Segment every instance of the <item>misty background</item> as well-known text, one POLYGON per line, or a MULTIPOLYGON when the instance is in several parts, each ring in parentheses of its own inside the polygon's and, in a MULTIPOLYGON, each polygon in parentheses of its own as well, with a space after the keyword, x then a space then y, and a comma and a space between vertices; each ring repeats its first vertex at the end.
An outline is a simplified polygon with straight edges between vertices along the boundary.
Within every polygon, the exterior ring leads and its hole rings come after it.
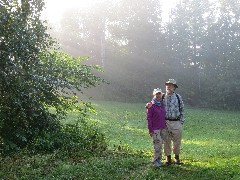
POLYGON ((89 89, 85 92, 88 96, 98 100, 108 100, 126 102, 148 102, 152 97, 152 89, 159 87, 165 91, 164 83, 170 78, 175 78, 179 87, 176 92, 182 95, 185 104, 195 106, 230 109, 240 109, 240 80, 240 73, 239 69, 240 65, 240 0, 176 0, 174 6, 166 10, 164 4, 159 0, 100 0, 95 2, 90 6, 78 6, 65 9, 61 17, 58 22, 49 22, 49 31, 51 35, 57 39, 62 50, 67 53, 75 57, 80 56, 89 56, 88 64, 98 64, 105 72, 97 74, 110 83, 89 89))

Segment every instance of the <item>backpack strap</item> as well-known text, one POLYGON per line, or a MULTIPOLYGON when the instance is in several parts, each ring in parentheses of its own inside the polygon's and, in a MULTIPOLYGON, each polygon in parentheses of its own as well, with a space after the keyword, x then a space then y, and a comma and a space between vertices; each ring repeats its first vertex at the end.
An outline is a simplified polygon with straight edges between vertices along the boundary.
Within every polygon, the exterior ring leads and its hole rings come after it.
MULTIPOLYGON (((175 93, 178 100, 179 109, 179 111, 181 115, 181 111, 180 110, 181 110, 180 105, 181 105, 179 95, 176 93, 175 93)), ((162 97, 162 102, 164 100, 165 94, 163 94, 162 97)))
POLYGON ((165 94, 163 94, 162 97, 162 102, 164 100, 165 94))
POLYGON ((180 99, 178 94, 176 93, 175 93, 178 100, 179 110, 180 114, 182 114, 181 111, 180 104, 181 106, 180 102, 180 99))

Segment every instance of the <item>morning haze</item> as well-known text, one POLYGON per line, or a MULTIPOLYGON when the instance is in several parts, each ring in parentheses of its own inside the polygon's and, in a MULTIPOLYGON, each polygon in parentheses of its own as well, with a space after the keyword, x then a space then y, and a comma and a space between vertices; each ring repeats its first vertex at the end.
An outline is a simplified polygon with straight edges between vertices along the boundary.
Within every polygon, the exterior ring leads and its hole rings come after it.
POLYGON ((178 92, 183 96, 186 104, 193 105, 218 108, 223 108, 227 107, 233 109, 239 108, 240 98, 235 98, 240 92, 240 72, 238 68, 240 64, 240 53, 239 49, 240 35, 240 23, 239 25, 240 8, 238 0, 231 1, 186 0, 176 1, 175 6, 168 10, 169 13, 166 19, 166 5, 161 4, 161 0, 121 0, 115 1, 107 0, 95 1, 91 6, 81 5, 69 8, 63 11, 62 17, 57 26, 52 24, 51 34, 58 39, 62 49, 73 56, 90 56, 88 64, 97 64, 103 68, 104 72, 98 74, 111 84, 104 84, 88 91, 90 96, 93 92, 96 99, 130 102, 145 102, 151 98, 152 89, 158 87, 164 89, 164 83, 167 79, 172 78, 176 79, 179 85, 178 92))

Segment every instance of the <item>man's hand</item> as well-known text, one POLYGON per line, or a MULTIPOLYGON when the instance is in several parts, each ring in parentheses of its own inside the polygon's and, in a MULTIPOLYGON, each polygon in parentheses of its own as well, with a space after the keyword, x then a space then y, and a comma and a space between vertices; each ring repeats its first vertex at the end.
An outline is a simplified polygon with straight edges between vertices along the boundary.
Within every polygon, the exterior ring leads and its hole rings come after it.
POLYGON ((152 104, 151 102, 148 102, 145 107, 148 109, 151 108, 152 104))

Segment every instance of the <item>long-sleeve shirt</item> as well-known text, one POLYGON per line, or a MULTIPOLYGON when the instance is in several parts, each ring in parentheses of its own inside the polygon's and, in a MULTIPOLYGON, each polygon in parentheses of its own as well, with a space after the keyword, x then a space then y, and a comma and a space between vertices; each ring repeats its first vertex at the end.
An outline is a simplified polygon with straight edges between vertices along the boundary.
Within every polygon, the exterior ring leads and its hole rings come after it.
POLYGON ((164 98, 164 102, 166 114, 166 119, 178 119, 179 117, 179 122, 180 120, 182 124, 184 123, 184 119, 183 115, 184 111, 184 105, 182 99, 182 98, 178 93, 178 95, 180 102, 180 108, 179 106, 178 99, 176 95, 176 93, 174 93, 170 96, 166 94, 164 98))
POLYGON ((155 104, 151 104, 153 105, 148 109, 147 110, 147 115, 148 125, 149 133, 151 133, 155 130, 163 129, 166 128, 165 111, 164 105, 162 102, 162 105, 160 107, 155 104))

